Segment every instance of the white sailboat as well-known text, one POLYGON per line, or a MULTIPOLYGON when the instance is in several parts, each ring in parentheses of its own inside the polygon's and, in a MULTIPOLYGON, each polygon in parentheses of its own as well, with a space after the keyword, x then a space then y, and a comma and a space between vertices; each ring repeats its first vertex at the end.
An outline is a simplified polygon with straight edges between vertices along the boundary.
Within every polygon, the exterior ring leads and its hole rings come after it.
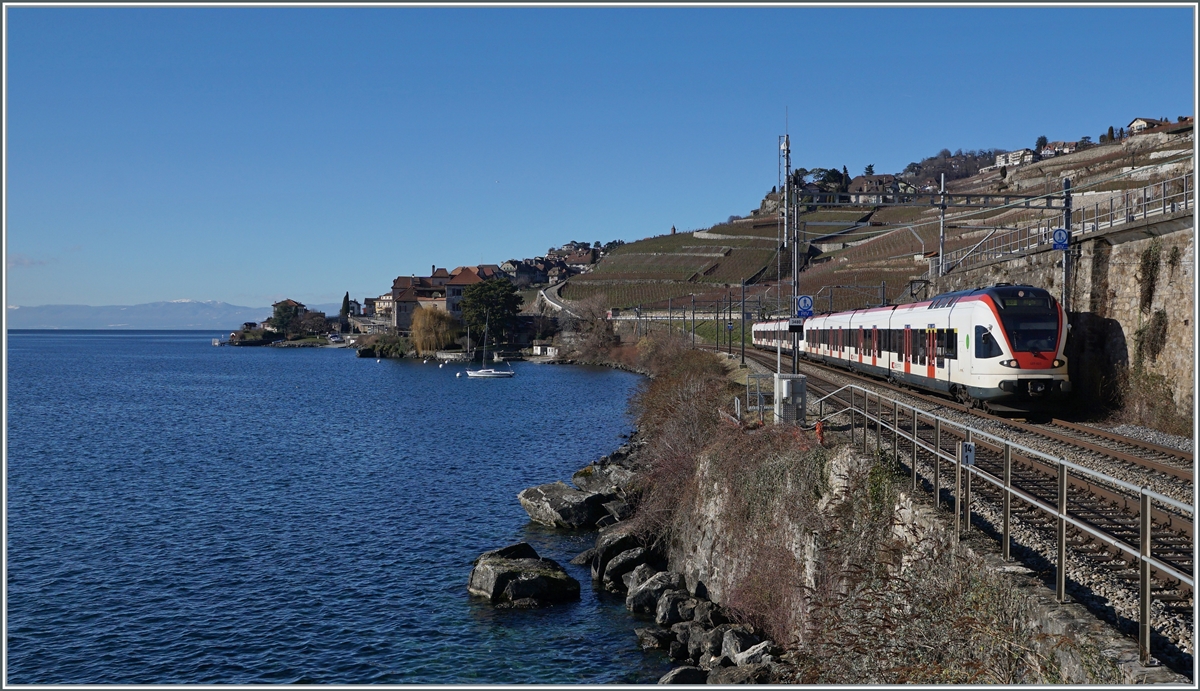
MULTIPOLYGON (((511 369, 511 365, 506 369, 497 369, 493 367, 483 367, 479 369, 475 369, 467 368, 467 376, 471 378, 509 378, 515 376, 515 371, 511 369)), ((485 333, 483 341, 483 351, 482 364, 486 365, 487 359, 487 349, 488 317, 485 316, 485 333)))

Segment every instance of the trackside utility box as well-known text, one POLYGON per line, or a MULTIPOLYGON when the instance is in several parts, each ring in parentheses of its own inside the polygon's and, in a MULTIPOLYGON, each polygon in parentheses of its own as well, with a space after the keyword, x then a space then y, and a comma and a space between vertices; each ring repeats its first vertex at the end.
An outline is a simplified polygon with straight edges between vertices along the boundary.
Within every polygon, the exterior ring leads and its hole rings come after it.
POLYGON ((774 383, 775 419, 777 423, 803 423, 806 418, 806 376, 801 374, 782 374, 776 373, 774 377, 774 383))

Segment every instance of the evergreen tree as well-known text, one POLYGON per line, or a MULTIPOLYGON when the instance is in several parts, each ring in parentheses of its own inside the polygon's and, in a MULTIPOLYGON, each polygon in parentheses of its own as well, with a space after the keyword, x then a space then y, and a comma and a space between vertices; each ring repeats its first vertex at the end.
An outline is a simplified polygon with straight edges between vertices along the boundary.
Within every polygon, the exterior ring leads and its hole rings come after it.
POLYGON ((1107 133, 1107 141, 1112 142, 1114 139, 1115 134, 1113 126, 1109 126, 1107 133))
POLYGON ((1047 146, 1048 140, 1046 136, 1042 135, 1037 138, 1036 143, 1036 150, 1040 152, 1043 149, 1047 146))
POLYGON ((863 174, 868 176, 876 174, 875 173, 873 164, 868 164, 865 168, 863 174))
POLYGON ((350 301, 349 296, 347 291, 344 296, 339 314, 342 321, 345 321, 349 315, 350 309, 350 301))
POLYGON ((463 320, 477 333, 486 323, 491 342, 498 343, 504 332, 514 324, 522 303, 522 298, 513 284, 503 279, 493 279, 471 285, 464 289, 463 298, 460 304, 463 320))

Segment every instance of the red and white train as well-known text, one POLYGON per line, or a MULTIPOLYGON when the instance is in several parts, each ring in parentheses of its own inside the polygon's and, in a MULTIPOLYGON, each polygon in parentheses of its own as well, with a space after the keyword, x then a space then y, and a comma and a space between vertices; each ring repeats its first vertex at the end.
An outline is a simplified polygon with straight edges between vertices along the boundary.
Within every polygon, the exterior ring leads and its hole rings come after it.
MULTIPOLYGON (((920 388, 952 395, 962 402, 997 409, 1037 410, 1059 401, 1071 390, 1064 351, 1068 324, 1064 310, 1046 290, 1030 286, 1001 283, 991 287, 947 293, 916 303, 819 315, 805 320, 799 341, 801 357, 830 363, 920 388)), ((753 326, 753 344, 757 347, 791 353, 791 337, 786 320, 759 322, 753 326)))

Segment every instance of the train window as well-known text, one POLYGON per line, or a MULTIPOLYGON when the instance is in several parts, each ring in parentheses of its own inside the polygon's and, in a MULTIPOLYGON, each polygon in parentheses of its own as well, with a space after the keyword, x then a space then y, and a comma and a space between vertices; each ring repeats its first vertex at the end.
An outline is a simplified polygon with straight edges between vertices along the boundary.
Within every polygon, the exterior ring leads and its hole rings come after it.
POLYGON ((946 337, 945 329, 936 329, 936 358, 945 358, 945 335, 946 337))
POLYGON ((945 356, 948 359, 957 359, 957 329, 946 329, 945 356))
POLYGON ((987 359, 999 356, 1003 354, 1001 348, 987 328, 978 324, 975 328, 975 357, 981 359, 987 359))

